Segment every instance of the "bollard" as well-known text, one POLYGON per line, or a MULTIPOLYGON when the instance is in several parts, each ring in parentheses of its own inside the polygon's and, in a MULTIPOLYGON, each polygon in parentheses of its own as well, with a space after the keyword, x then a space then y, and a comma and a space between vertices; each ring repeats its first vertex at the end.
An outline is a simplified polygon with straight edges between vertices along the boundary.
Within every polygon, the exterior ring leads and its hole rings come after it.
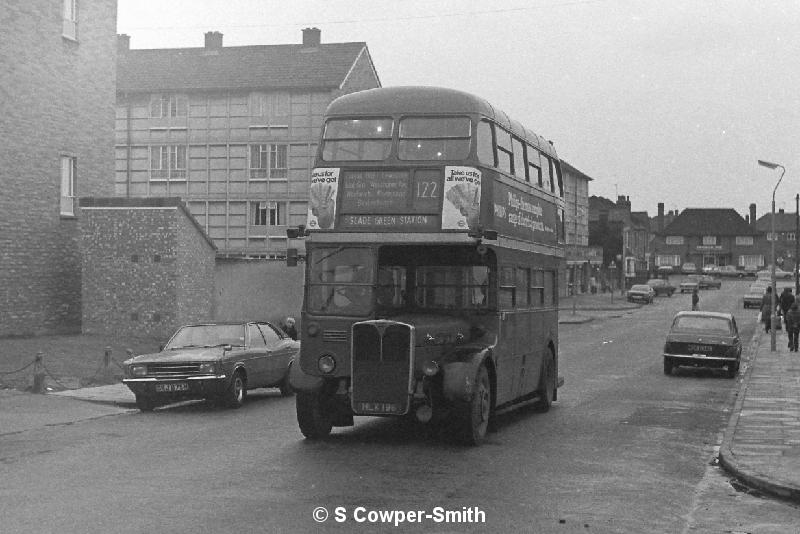
POLYGON ((42 394, 46 393, 45 378, 45 373, 43 361, 43 353, 38 351, 34 364, 34 371, 32 392, 38 394, 42 394))
POLYGON ((109 345, 105 347, 104 356, 104 368, 108 368, 109 365, 111 360, 112 353, 112 349, 109 345))

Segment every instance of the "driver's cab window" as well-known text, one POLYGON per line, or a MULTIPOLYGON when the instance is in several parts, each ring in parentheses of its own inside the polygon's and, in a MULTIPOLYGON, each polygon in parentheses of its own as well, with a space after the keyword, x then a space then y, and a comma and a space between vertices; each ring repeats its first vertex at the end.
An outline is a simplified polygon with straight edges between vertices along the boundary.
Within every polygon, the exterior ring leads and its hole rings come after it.
POLYGON ((265 340, 262 334, 257 325, 253 324, 248 324, 247 329, 250 343, 250 347, 262 347, 266 346, 265 340))
POLYGON ((393 308, 402 308, 405 304, 406 268, 401 266, 381 266, 378 270, 378 278, 376 299, 378 307, 393 308))

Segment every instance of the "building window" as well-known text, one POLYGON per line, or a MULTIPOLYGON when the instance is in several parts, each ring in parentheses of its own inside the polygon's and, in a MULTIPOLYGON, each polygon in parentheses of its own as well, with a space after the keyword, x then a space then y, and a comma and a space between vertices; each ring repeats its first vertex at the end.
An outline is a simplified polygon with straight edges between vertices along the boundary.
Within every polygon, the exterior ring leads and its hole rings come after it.
POLYGON ((763 255, 743 255, 739 257, 739 266, 742 267, 759 268, 765 264, 763 255))
POLYGON ((259 144, 250 146, 250 180, 285 180, 288 176, 288 146, 276 144, 259 144))
POLYGON ((268 213, 267 208, 267 202, 253 202, 252 205, 253 221, 253 225, 258 226, 266 226, 268 213))
POLYGON ((269 224, 273 226, 286 224, 286 212, 287 210, 285 204, 280 202, 269 202, 267 207, 269 216, 269 224))
POLYGON ((76 189, 77 158, 66 156, 61 156, 61 176, 60 199, 60 214, 67 216, 74 216, 76 189))
POLYGON ((162 145, 150 147, 150 180, 186 180, 187 155, 186 146, 182 145, 162 145))
POLYGON ((796 234, 793 232, 791 232, 786 234, 786 240, 789 241, 795 241, 796 239, 796 234))
POLYGON ((738 246, 751 246, 755 243, 754 242, 753 236, 736 236, 735 240, 735 244, 738 246))
POLYGON ((702 239, 702 244, 706 246, 712 246, 716 245, 716 236, 703 236, 702 239))
POLYGON ((250 95, 249 105, 251 117, 266 118, 285 119, 288 117, 290 108, 289 101, 289 93, 254 93, 250 95))
POLYGON ((73 40, 77 40, 77 26, 78 20, 77 16, 78 6, 78 0, 63 0, 63 26, 62 33, 63 37, 73 40))
POLYGON ((684 244, 684 240, 683 236, 666 236, 666 244, 669 245, 682 245, 684 244))
POLYGON ((188 103, 186 97, 178 95, 159 95, 152 96, 150 107, 150 118, 183 117, 187 116, 188 103))
POLYGON ((667 266, 672 267, 681 265, 681 255, 662 255, 660 254, 655 256, 655 263, 657 267, 663 266, 667 266))

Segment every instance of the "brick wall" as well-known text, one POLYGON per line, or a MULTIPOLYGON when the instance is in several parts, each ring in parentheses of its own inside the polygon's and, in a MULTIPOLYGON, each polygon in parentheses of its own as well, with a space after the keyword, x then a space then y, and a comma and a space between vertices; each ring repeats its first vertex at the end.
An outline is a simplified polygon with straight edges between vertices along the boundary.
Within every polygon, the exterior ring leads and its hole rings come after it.
POLYGON ((215 250, 207 237, 192 219, 187 211, 177 219, 178 250, 176 267, 177 281, 177 294, 176 311, 178 323, 185 324, 213 320, 215 277, 215 250))
POLYGON ((177 198, 126 199, 120 198, 82 198, 81 242, 83 283, 82 288, 82 330, 86 333, 166 339, 181 324, 212 319, 213 276, 215 249, 177 198))
POLYGON ((75 332, 80 331, 80 261, 78 253, 78 217, 60 217, 60 157, 65 154, 77 158, 77 191, 79 195, 108 195, 112 193, 114 166, 114 116, 116 48, 116 0, 81 0, 78 14, 77 42, 62 37, 62 2, 47 0, 0 0, 0 11, 5 22, 0 39, 0 68, 4 98, 0 98, 0 181, 3 189, 0 200, 0 335, 75 332))

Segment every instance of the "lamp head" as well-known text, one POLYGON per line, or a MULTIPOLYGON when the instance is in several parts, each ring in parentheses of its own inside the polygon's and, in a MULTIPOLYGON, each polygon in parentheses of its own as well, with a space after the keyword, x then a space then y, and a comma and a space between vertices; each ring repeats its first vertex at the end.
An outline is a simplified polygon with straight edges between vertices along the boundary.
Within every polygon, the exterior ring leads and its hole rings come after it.
POLYGON ((770 169, 775 169, 781 166, 778 164, 762 160, 758 160, 758 165, 766 167, 770 169))

